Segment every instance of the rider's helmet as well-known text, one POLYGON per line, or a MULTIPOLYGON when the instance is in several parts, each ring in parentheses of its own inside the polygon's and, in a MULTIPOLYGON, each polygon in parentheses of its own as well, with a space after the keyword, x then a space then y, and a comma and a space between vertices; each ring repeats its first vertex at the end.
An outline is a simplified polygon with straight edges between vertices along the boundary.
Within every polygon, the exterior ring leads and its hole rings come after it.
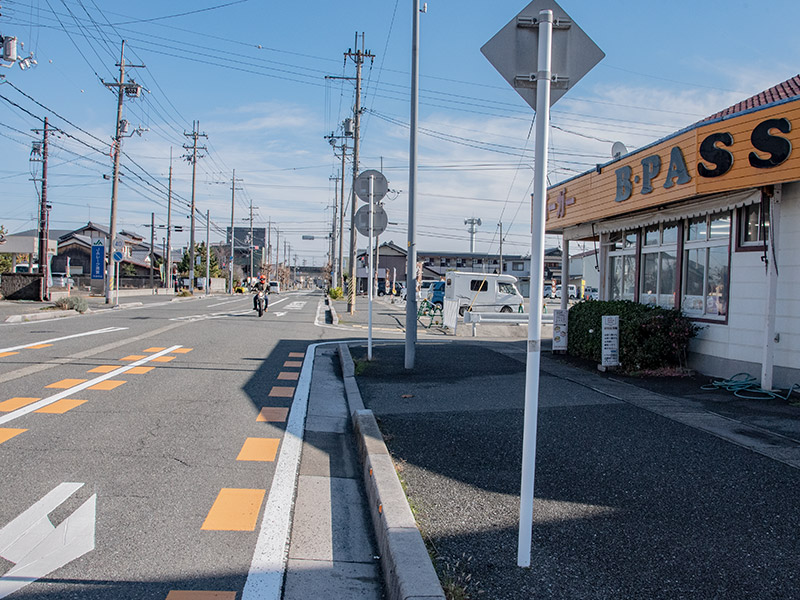
POLYGON ((261 283, 265 283, 266 279, 267 278, 263 275, 261 275, 259 279, 261 283))

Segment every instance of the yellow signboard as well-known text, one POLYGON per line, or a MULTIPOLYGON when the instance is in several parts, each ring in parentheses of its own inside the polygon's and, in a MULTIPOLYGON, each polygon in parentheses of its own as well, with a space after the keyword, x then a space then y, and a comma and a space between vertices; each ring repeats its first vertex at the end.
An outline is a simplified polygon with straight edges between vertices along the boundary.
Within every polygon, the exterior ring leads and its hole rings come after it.
POLYGON ((546 229, 548 233, 557 233, 568 227, 662 206, 690 198, 796 180, 800 179, 800 150, 793 150, 800 141, 800 99, 695 127, 595 170, 548 189, 546 229))

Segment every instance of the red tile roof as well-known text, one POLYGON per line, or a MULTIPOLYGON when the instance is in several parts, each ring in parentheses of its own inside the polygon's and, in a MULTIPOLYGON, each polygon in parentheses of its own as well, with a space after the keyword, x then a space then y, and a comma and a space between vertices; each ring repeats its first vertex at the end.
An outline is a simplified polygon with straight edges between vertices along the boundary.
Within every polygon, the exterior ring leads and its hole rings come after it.
POLYGON ((742 112, 750 109, 765 106, 783 100, 795 97, 800 95, 800 74, 755 95, 747 99, 737 103, 721 111, 711 115, 700 121, 701 123, 742 112))

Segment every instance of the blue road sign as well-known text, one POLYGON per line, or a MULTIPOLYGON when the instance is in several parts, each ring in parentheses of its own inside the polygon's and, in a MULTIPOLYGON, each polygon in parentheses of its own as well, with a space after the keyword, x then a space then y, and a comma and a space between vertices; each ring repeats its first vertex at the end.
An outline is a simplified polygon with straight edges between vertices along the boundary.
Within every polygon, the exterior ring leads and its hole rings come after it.
POLYGON ((91 279, 104 279, 104 245, 99 240, 92 246, 91 255, 91 279))
POLYGON ((115 251, 112 256, 114 261, 117 262, 121 262, 123 258, 123 253, 119 251, 115 251))

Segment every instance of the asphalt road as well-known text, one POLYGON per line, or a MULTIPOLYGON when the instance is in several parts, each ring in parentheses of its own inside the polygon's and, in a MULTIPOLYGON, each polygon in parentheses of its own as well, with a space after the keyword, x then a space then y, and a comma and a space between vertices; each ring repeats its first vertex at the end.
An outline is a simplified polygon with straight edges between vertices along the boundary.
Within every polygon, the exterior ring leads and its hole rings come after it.
POLYGON ((221 296, 172 302, 155 299, 140 307, 105 311, 79 317, 0 326, 0 557, 0 598, 163 599, 177 600, 190 597, 185 590, 229 592, 214 598, 239 599, 250 567, 293 392, 307 346, 324 338, 343 337, 339 331, 314 326, 321 315, 321 293, 299 293, 272 295, 269 310, 260 320, 252 309, 252 298, 221 296))

